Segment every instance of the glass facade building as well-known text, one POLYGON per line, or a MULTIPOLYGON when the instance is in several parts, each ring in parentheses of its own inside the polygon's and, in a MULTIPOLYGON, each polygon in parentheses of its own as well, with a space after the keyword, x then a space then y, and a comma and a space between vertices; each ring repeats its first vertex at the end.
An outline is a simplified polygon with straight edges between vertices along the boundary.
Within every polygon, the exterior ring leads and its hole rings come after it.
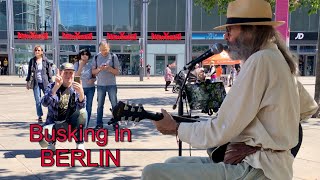
MULTIPOLYGON (((147 1, 137 0, 0 0, 0 59, 2 67, 5 61, 9 61, 9 66, 6 71, 1 74, 16 74, 19 64, 27 61, 34 56, 33 47, 41 44, 49 61, 58 65, 64 62, 74 62, 77 54, 82 48, 88 48, 94 55, 99 52, 98 44, 103 39, 107 39, 110 43, 112 52, 116 53, 120 61, 120 75, 138 75, 140 66, 151 65, 151 75, 163 75, 166 65, 173 63, 177 66, 173 69, 175 73, 183 68, 187 61, 197 57, 207 50, 212 43, 226 43, 223 39, 224 32, 214 31, 213 27, 224 24, 226 20, 225 15, 218 15, 217 9, 213 9, 211 13, 207 13, 200 7, 190 4, 191 0, 151 0, 147 1), (193 21, 188 21, 189 17, 193 21), (146 13, 147 17, 142 16, 146 13)), ((290 47, 299 57, 299 66, 301 74, 307 76, 315 75, 316 56, 317 52, 317 39, 319 31, 319 13, 309 16, 306 9, 300 9, 290 14, 289 20, 290 34, 290 47)))

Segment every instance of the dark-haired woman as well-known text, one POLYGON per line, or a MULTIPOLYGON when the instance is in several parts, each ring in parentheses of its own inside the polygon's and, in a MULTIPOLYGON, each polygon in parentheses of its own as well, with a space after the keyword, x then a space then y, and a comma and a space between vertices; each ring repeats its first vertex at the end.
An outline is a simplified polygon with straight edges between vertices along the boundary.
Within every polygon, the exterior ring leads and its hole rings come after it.
POLYGON ((75 72, 76 70, 75 76, 80 76, 81 78, 82 85, 84 90, 84 93, 86 97, 86 107, 88 118, 87 123, 87 127, 88 127, 91 115, 92 109, 92 103, 95 91, 95 85, 94 83, 96 79, 92 77, 92 67, 91 62, 88 61, 91 59, 91 55, 90 51, 86 49, 82 49, 81 51, 80 49, 78 56, 78 61, 74 64, 75 72))
POLYGON ((29 89, 33 89, 34 97, 36 104, 36 109, 38 118, 38 122, 41 123, 42 119, 43 113, 41 105, 41 90, 44 94, 45 90, 45 89, 48 85, 48 84, 52 82, 52 73, 49 61, 47 59, 43 54, 43 50, 41 46, 38 45, 34 47, 34 52, 35 56, 29 60, 28 72, 26 80, 27 82, 26 87, 29 91, 29 89))

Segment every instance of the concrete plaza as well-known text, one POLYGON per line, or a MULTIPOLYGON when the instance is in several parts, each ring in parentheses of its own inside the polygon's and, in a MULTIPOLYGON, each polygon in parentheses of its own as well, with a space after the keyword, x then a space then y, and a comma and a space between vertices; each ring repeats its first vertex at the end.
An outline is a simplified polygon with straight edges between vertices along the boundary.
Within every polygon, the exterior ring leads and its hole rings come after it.
MULTIPOLYGON (((76 167, 41 167, 40 148, 39 144, 30 142, 29 137, 29 125, 36 123, 36 114, 32 90, 27 90, 21 86, 25 83, 24 79, 13 76, 0 76, 0 179, 107 179, 139 179, 142 171, 143 167, 149 164, 162 162, 167 158, 178 155, 178 149, 176 137, 162 135, 156 131, 151 121, 147 120, 142 121, 138 126, 132 127, 130 122, 127 126, 121 126, 131 129, 132 135, 132 142, 127 142, 125 137, 125 142, 115 142, 114 130, 106 124, 110 117, 110 102, 106 97, 106 105, 104 109, 104 120, 105 126, 108 130, 108 144, 104 147, 100 147, 94 142, 89 141, 85 144, 86 148, 92 150, 92 162, 99 162, 99 149, 109 149, 115 155, 116 148, 120 150, 120 167, 116 167, 111 161, 110 167, 81 167, 80 163, 76 163, 76 167)), ((139 77, 118 77, 118 83, 127 87, 118 89, 118 99, 125 101, 129 100, 137 104, 142 103, 145 109, 156 112, 160 112, 161 107, 177 115, 176 110, 172 110, 172 105, 175 103, 177 95, 169 91, 165 92, 163 86, 164 82, 163 77, 153 77, 149 80, 139 81, 139 77)), ((320 119, 311 119, 303 124, 304 134, 303 143, 299 153, 294 163, 294 179, 306 179, 311 180, 320 179, 320 157, 319 153, 320 143, 320 119)), ((312 96, 314 93, 315 77, 302 77, 301 80, 312 96)), ((57 142, 57 149, 75 149, 75 143, 73 142, 57 142)), ((94 127, 95 125, 97 102, 94 96, 92 117, 89 127, 94 127)), ((191 156, 206 156, 206 150, 191 148, 191 156)), ((190 156, 189 145, 183 143, 183 156, 190 156)), ((208 118, 207 115, 196 112, 195 115, 200 115, 208 118)), ((71 162, 66 160, 61 161, 64 163, 71 162)), ((45 115, 47 110, 43 108, 45 115)))

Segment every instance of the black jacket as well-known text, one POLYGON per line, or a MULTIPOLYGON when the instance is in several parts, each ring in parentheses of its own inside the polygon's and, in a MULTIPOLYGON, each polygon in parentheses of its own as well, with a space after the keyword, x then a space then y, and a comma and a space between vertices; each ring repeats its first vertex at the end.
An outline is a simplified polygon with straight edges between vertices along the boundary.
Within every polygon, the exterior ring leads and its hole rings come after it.
MULTIPOLYGON (((41 74, 44 87, 45 89, 48 85, 48 84, 52 82, 52 71, 50 66, 50 62, 48 60, 45 56, 43 56, 42 61, 42 70, 41 74)), ((36 73, 37 68, 36 57, 34 57, 30 59, 28 69, 28 74, 26 80, 26 81, 30 81, 31 77, 32 76, 33 76, 32 80, 34 81, 34 86, 37 82, 36 77, 35 71, 36 73)), ((33 86, 32 88, 34 88, 33 86)))

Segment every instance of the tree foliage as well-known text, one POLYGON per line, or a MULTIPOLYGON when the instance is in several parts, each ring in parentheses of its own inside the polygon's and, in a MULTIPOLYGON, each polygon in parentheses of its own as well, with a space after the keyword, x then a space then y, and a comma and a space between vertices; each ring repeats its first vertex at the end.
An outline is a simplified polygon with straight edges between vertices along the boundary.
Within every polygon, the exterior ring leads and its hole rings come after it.
MULTIPOLYGON (((212 9, 214 9, 216 6, 218 9, 219 14, 226 14, 228 3, 235 0, 194 0, 194 3, 199 6, 200 6, 205 9, 207 13, 210 13, 212 9)), ((307 8, 308 10, 309 15, 317 13, 318 10, 320 10, 320 0, 289 0, 289 10, 290 12, 294 11, 298 8, 303 7, 307 8)), ((265 0, 269 2, 270 2, 271 6, 274 7, 275 7, 276 0, 265 0)))

